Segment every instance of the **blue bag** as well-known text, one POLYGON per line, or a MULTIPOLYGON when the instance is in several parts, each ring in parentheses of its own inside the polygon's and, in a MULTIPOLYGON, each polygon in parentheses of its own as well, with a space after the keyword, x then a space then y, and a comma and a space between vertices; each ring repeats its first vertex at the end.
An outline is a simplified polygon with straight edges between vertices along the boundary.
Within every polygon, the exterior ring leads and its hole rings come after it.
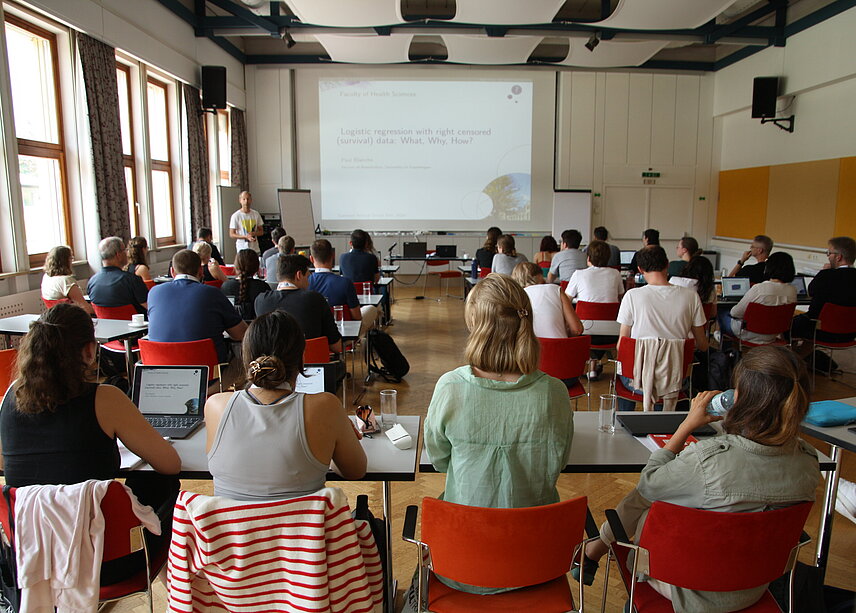
POLYGON ((808 412, 804 420, 813 425, 822 427, 839 426, 856 422, 856 406, 854 406, 837 401, 831 400, 810 403, 808 412))

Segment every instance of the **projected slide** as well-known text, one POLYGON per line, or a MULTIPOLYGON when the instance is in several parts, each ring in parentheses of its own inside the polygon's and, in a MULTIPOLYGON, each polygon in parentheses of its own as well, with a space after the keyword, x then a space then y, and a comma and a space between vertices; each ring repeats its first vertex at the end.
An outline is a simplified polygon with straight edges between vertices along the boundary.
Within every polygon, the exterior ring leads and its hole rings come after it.
POLYGON ((494 220, 529 221, 531 213, 532 104, 533 84, 527 81, 403 81, 319 79, 319 123, 322 214, 324 219, 389 220, 494 220))

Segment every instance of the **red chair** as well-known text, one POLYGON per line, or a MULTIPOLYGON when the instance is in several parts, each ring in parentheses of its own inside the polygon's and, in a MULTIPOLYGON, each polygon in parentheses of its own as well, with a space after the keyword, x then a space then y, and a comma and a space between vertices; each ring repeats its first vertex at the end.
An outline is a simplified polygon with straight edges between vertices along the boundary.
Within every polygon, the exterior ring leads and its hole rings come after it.
POLYGON ((205 281, 204 284, 210 286, 220 289, 223 285, 223 281, 217 279, 209 281, 205 281))
MULTIPOLYGON (((829 350, 829 370, 827 376, 832 380, 832 355, 835 350, 841 350, 856 346, 856 340, 844 341, 825 341, 817 339, 817 332, 821 331, 833 334, 856 335, 856 306, 844 306, 828 303, 823 306, 815 327, 814 340, 814 347, 829 350)), ((815 353, 812 352, 812 372, 814 377, 816 373, 815 368, 815 353)))
POLYGON ((786 346, 787 342, 780 337, 791 329, 796 303, 773 306, 769 306, 754 302, 750 302, 747 306, 742 322, 742 329, 759 334, 769 334, 779 335, 774 340, 764 343, 756 343, 741 339, 729 331, 722 330, 720 334, 738 343, 738 351, 742 351, 744 345, 750 348, 768 345, 786 346))
POLYGON ((478 270, 478 278, 483 278, 490 274, 492 269, 489 267, 480 267, 478 270))
POLYGON ((220 268, 223 272, 224 274, 228 276, 232 276, 236 274, 234 266, 226 265, 221 265, 220 268))
MULTIPOLYGON (((98 319, 106 319, 131 321, 133 315, 139 313, 133 305, 124 305, 117 307, 106 307, 97 305, 92 302, 92 306, 98 319)), ((117 353, 126 353, 126 349, 124 341, 115 340, 100 345, 100 347, 109 351, 117 353)), ((138 342, 133 342, 130 351, 135 352, 139 351, 138 342)), ((132 374, 129 369, 128 376, 132 374)))
POLYGON ((175 365, 184 366, 203 365, 208 367, 208 384, 221 380, 221 367, 227 364, 219 362, 215 345, 212 339, 206 338, 201 340, 178 342, 159 342, 143 339, 139 340, 140 359, 143 364, 150 365, 162 365, 166 366, 175 365))
POLYGON ((573 378, 584 379, 586 383, 586 387, 579 381, 568 389, 569 399, 577 399, 584 396, 588 397, 588 408, 591 409, 590 384, 586 375, 586 366, 589 359, 590 341, 590 336, 578 336, 569 338, 537 338, 541 347, 539 368, 548 375, 561 379, 569 379, 573 378))
MULTIPOLYGON (((427 599, 427 610, 437 613, 453 613, 476 611, 536 611, 543 613, 576 610, 566 575, 570 568, 575 554, 585 542, 584 531, 596 538, 597 531, 593 521, 588 521, 586 496, 549 505, 514 509, 473 507, 423 497, 421 541, 414 538, 419 507, 407 506, 402 538, 419 546, 419 599, 423 604, 427 599), (497 588, 512 587, 521 589, 489 595, 479 595, 459 591, 440 582, 436 574, 466 584, 497 588), (430 569, 424 586, 423 553, 426 549, 430 556, 430 569)), ((582 583, 579 592, 581 611, 585 600, 582 583)))
MULTIPOLYGON (((168 542, 157 551, 150 552, 147 547, 144 536, 145 529, 133 511, 130 499, 121 483, 113 480, 100 504, 105 521, 102 561, 106 562, 127 556, 140 550, 144 552, 145 565, 128 578, 117 583, 100 587, 99 604, 117 601, 138 594, 147 594, 149 605, 149 611, 153 610, 153 597, 151 585, 165 564, 168 556, 168 542)), ((6 535, 13 535, 12 528, 9 524, 9 510, 5 498, 0 495, 0 522, 6 535)), ((10 500, 14 508, 17 488, 10 488, 10 500)))
POLYGON ((427 282, 428 278, 434 276, 440 279, 441 287, 442 292, 442 285, 445 280, 446 290, 446 296, 463 299, 464 295, 452 295, 448 293, 448 280, 455 278, 463 278, 463 273, 458 270, 451 270, 449 260, 435 260, 430 258, 425 260, 428 270, 424 278, 423 287, 423 295, 425 295, 427 288, 427 282), (448 268, 445 270, 440 270, 430 271, 431 268, 444 267, 448 268))
POLYGON ((566 293, 565 292, 569 283, 569 281, 560 281, 560 288, 562 293, 566 293))
POLYGON ((356 292, 358 296, 364 294, 368 285, 369 293, 374 293, 374 284, 371 282, 354 282, 353 284, 356 292))
MULTIPOLYGON (((610 360, 616 364, 612 386, 617 396, 638 403, 643 403, 643 395, 634 393, 624 385, 620 378, 622 374, 632 379, 635 365, 635 358, 636 340, 629 337, 621 337, 618 344, 616 360, 610 360)), ((694 357, 695 343, 694 339, 686 339, 684 343, 684 357, 682 367, 684 375, 691 378, 691 374, 694 357)), ((687 392, 681 391, 678 396, 679 401, 689 398, 687 392)), ((660 402, 661 398, 655 401, 660 402)))
POLYGON ((541 269, 544 277, 546 278, 549 272, 549 270, 551 266, 551 262, 549 261, 540 261, 536 263, 541 269))
POLYGON ((41 298, 47 310, 51 308, 57 304, 62 303, 73 303, 69 298, 65 298, 54 300, 50 300, 41 298))
MULTIPOLYGON (((616 321, 620 303, 599 303, 582 301, 578 300, 574 306, 576 313, 581 320, 598 321, 616 321)), ((596 344, 592 344, 591 348, 597 350, 615 350, 617 345, 617 341, 614 343, 596 344)))
POLYGON ((304 351, 304 364, 318 364, 330 362, 330 356, 328 340, 326 337, 316 337, 318 338, 307 339, 304 351))
MULTIPOLYGON (((801 533, 813 503, 808 502, 770 511, 738 513, 712 511, 689 508, 659 501, 652 504, 636 546, 629 540, 615 510, 606 510, 607 518, 616 538, 607 560, 607 574, 604 582, 608 581, 609 561, 614 554, 632 604, 638 613, 662 613, 674 611, 672 602, 659 594, 646 582, 636 582, 637 571, 672 585, 693 590, 725 592, 748 589, 768 584, 785 573, 791 573, 788 611, 793 611, 793 575, 799 548, 810 541, 800 542, 801 533), (628 554, 631 549, 636 550, 631 571, 626 570, 628 554)), ((766 591, 759 601, 741 611, 745 613, 781 613, 780 609, 770 592, 766 591)))
POLYGON ((156 285, 156 281, 149 279, 151 280, 145 280, 143 281, 147 289, 150 290, 156 285))
POLYGON ((0 399, 4 396, 14 378, 16 365, 17 349, 7 349, 0 351, 0 399))

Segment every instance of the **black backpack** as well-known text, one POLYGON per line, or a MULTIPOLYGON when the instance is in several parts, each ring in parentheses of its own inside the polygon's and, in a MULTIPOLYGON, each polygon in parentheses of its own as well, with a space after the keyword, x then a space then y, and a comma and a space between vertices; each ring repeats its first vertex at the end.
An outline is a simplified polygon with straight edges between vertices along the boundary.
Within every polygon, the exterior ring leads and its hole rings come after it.
POLYGON ((368 332, 368 339, 371 349, 371 356, 369 368, 370 372, 377 374, 389 382, 399 383, 409 371, 409 364, 391 337, 383 331, 373 329, 368 332), (376 365, 379 359, 381 366, 376 365))

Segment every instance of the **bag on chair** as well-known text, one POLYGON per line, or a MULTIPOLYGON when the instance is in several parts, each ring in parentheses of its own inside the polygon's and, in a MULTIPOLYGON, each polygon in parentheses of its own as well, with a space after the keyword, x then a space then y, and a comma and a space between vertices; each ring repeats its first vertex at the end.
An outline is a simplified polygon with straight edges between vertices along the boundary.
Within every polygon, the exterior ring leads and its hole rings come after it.
POLYGON ((381 562, 383 576, 384 578, 383 584, 386 585, 386 579, 388 571, 388 566, 386 546, 386 520, 376 518, 368 507, 368 495, 358 495, 356 506, 352 513, 353 519, 366 521, 370 528, 376 543, 381 562))
POLYGON ((391 337, 383 331, 373 329, 368 332, 369 341, 372 352, 369 370, 382 377, 388 382, 399 383, 409 371, 409 364, 391 337), (376 365, 379 359, 381 366, 376 365))

